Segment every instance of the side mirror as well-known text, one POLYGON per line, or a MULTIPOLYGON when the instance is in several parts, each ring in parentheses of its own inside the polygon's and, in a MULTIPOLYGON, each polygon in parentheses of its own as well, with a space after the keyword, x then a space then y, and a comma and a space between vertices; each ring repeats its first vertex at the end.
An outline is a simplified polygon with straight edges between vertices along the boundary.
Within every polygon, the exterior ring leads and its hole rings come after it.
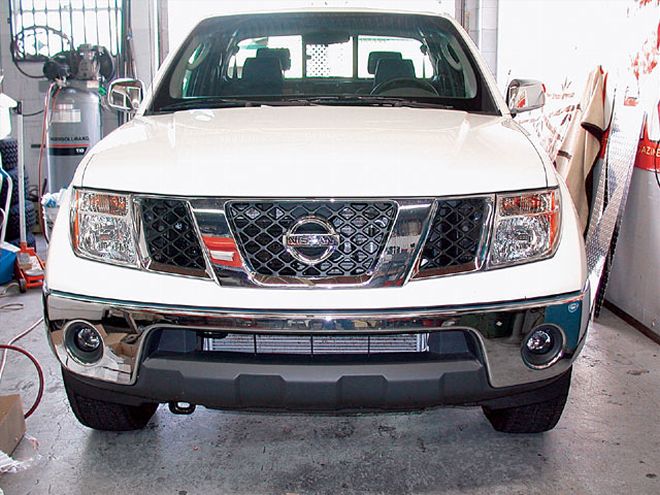
POLYGON ((131 79, 116 79, 109 84, 107 101, 110 108, 121 112, 132 113, 138 110, 143 98, 144 86, 141 80, 131 79))
POLYGON ((514 79, 509 85, 507 92, 507 104, 512 115, 514 116, 521 113, 542 108, 545 104, 546 99, 545 92, 545 86, 540 81, 524 79, 514 79))

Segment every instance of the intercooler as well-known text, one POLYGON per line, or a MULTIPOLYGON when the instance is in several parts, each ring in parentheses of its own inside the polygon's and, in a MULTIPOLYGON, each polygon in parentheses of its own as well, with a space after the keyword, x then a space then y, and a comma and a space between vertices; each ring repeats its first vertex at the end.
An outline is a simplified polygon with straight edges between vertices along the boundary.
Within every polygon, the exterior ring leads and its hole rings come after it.
POLYGON ((204 338, 204 351, 258 354, 273 354, 280 355, 284 354, 307 355, 409 353, 427 352, 428 348, 428 334, 358 335, 353 336, 295 335, 274 335, 229 333, 224 336, 216 336, 204 338))

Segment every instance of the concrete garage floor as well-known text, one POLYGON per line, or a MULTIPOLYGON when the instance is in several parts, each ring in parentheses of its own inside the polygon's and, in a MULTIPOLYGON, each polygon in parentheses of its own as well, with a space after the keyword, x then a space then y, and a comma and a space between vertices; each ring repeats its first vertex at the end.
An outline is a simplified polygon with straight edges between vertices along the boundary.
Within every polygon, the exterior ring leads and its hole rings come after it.
MULTIPOLYGON (((184 495, 222 493, 251 494, 367 493, 372 494, 434 493, 517 494, 660 494, 660 347, 606 311, 591 330, 590 339, 576 367, 569 403, 557 429, 544 435, 511 436, 494 432, 477 408, 439 409, 416 414, 399 414, 350 417, 277 416, 200 410, 190 417, 173 416, 163 405, 148 428, 142 432, 121 434, 94 432, 78 424, 69 410, 57 364, 46 343, 42 326, 20 343, 36 355, 45 368, 47 382, 44 402, 28 423, 28 433, 39 441, 38 458, 27 471, 0 476, 0 486, 5 494, 135 494, 184 495)), ((40 293, 34 291, 26 295, 0 299, 0 305, 19 301, 26 306, 21 311, 0 314, 0 341, 6 341, 41 316, 40 293)), ((20 392, 30 401, 37 390, 33 372, 26 360, 11 356, 0 393, 20 392)), ((24 439, 14 456, 24 460, 36 454, 31 444, 24 439)))

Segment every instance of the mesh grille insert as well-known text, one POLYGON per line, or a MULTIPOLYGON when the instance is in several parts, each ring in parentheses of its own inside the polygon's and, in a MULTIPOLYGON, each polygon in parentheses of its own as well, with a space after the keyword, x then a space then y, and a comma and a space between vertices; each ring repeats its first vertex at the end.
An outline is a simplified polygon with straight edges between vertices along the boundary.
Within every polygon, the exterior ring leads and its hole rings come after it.
POLYGON ((420 266, 420 275, 427 275, 436 273, 466 271, 476 268, 480 247, 487 228, 488 206, 487 200, 483 198, 469 198, 465 199, 443 200, 438 202, 438 206, 422 255, 420 266))
POLYGON ((396 204, 392 202, 328 201, 260 201, 256 202, 229 202, 226 208, 229 220, 242 255, 252 270, 259 275, 292 278, 322 279, 368 275, 375 267, 387 241, 397 213, 396 204), (329 257, 317 263, 305 263, 295 258, 285 247, 283 237, 301 218, 312 217, 323 220, 332 226, 339 238, 339 244, 329 257))
POLYGON ((159 264, 174 267, 205 271, 206 266, 201 247, 194 228, 194 224, 186 202, 181 200, 165 199, 142 198, 140 201, 144 234, 150 257, 153 261, 159 264))

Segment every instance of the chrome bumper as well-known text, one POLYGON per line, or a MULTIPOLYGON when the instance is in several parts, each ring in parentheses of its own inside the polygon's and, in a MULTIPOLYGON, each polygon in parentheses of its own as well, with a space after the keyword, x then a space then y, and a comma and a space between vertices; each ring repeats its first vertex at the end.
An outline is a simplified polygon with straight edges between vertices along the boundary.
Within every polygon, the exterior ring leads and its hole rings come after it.
POLYGON ((215 332, 274 334, 371 335, 401 333, 419 333, 463 330, 474 336, 481 347, 481 358, 491 386, 497 388, 528 384, 554 378, 567 370, 583 344, 590 316, 589 295, 587 290, 580 292, 542 299, 453 307, 331 312, 243 310, 179 307, 99 299, 50 291, 44 293, 45 318, 48 324, 48 336, 53 350, 65 369, 83 377, 120 385, 132 385, 136 383, 149 334, 156 329, 176 329, 215 332), (521 348, 523 340, 532 329, 542 323, 555 324, 563 330, 565 341, 560 359, 546 369, 531 369, 522 361, 521 348), (103 356, 97 363, 90 365, 82 363, 69 353, 64 343, 68 324, 76 319, 92 323, 103 337, 103 356))

